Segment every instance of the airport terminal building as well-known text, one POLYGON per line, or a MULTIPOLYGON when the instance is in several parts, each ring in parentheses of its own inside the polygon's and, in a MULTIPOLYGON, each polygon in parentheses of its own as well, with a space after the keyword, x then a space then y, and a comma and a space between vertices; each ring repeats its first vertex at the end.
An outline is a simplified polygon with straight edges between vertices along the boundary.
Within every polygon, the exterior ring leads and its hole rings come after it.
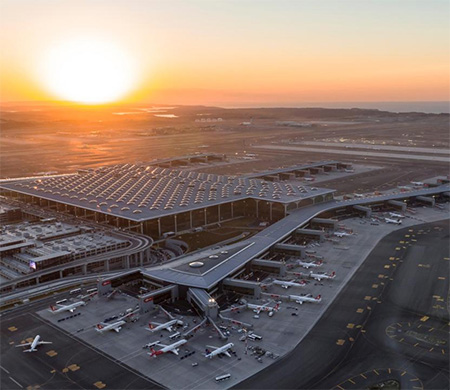
POLYGON ((25 179, 3 182, 0 187, 3 194, 30 203, 70 213, 76 216, 145 234, 157 239, 169 232, 177 233, 221 222, 243 216, 252 216, 260 220, 273 222, 282 219, 292 210, 333 200, 333 190, 289 183, 281 180, 303 177, 312 173, 336 170, 341 167, 339 162, 328 161, 319 163, 293 167, 260 174, 239 177, 210 174, 143 164, 126 164, 103 167, 95 170, 82 170, 77 173, 53 177, 25 179))

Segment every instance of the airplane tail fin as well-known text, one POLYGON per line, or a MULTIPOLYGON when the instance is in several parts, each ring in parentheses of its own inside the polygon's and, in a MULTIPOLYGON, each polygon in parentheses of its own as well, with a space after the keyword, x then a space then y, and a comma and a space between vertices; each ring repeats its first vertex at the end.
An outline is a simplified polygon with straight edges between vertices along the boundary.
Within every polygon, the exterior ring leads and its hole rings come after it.
POLYGON ((321 295, 318 295, 315 299, 317 300, 321 300, 321 295))
POLYGON ((96 325, 97 329, 101 329, 100 330, 104 328, 105 327, 101 324, 98 324, 96 325))
POLYGON ((333 271, 331 275, 332 278, 333 276, 333 279, 336 275, 335 271, 333 271))
POLYGON ((274 308, 274 311, 278 311, 279 310, 279 306, 280 306, 278 302, 274 308))
POLYGON ((52 311, 56 311, 57 309, 57 307, 53 305, 50 305, 51 312, 52 311))
POLYGON ((149 324, 149 329, 153 330, 155 327, 155 325, 154 327, 150 321, 149 324))

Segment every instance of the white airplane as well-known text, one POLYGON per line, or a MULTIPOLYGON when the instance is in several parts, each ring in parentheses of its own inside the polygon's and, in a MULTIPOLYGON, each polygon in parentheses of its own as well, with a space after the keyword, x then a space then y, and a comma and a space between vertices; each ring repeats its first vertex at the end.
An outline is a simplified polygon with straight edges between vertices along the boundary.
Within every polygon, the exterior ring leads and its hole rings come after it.
POLYGON ((248 303, 247 302, 247 306, 249 309, 253 309, 253 310, 256 314, 260 314, 262 310, 263 311, 268 312, 269 317, 270 316, 273 316, 274 312, 277 312, 279 309, 279 304, 278 304, 274 307, 269 307, 269 302, 263 305, 259 305, 248 303))
POLYGON ((354 169, 345 169, 344 171, 347 173, 354 173, 354 169))
POLYGON ((33 352, 37 351, 37 346, 45 344, 52 344, 52 342, 42 341, 40 341, 40 337, 38 334, 33 340, 31 343, 25 343, 16 345, 15 347, 23 347, 30 346, 30 348, 28 349, 23 350, 23 352, 33 352))
POLYGON ((172 333, 174 325, 175 326, 183 326, 184 322, 180 320, 174 319, 163 324, 155 322, 150 322, 149 325, 149 331, 154 332, 162 330, 166 330, 172 333))
POLYGON ((96 325, 95 329, 100 333, 102 333, 106 331, 113 330, 118 333, 126 322, 127 321, 121 320, 118 321, 110 324, 104 323, 102 322, 96 325))
POLYGON ((50 306, 50 310, 49 311, 54 314, 66 311, 73 313, 76 309, 78 307, 87 305, 85 304, 87 303, 83 301, 79 301, 68 305, 58 304, 55 305, 57 306, 51 305, 50 306))
POLYGON ((323 279, 333 279, 337 276, 336 275, 334 271, 330 274, 322 273, 313 273, 311 270, 310 275, 310 277, 314 278, 315 280, 319 281, 323 279))
POLYGON ((279 285, 283 288, 287 289, 290 287, 303 287, 307 284, 304 281, 296 282, 294 280, 290 281, 286 281, 274 280, 273 283, 277 285, 279 285))
POLYGON ((310 182, 315 181, 315 178, 313 177, 304 177, 304 180, 307 181, 312 181, 310 182))
POLYGON ((235 345, 233 343, 229 343, 222 346, 223 347, 207 346, 207 348, 213 349, 213 351, 206 353, 205 356, 206 358, 210 358, 210 359, 215 356, 222 354, 226 355, 227 357, 231 357, 231 356, 228 351, 230 349, 235 345))
POLYGON ((290 295, 290 299, 292 299, 296 301, 296 303, 301 304, 305 303, 303 302, 317 303, 321 302, 321 295, 318 295, 318 296, 314 298, 312 294, 308 294, 306 295, 298 296, 294 295, 290 295))
POLYGON ((347 236, 351 236, 352 234, 345 232, 334 232, 333 234, 336 236, 341 238, 347 236))
POLYGON ((396 224, 398 225, 402 223, 402 221, 398 219, 385 218, 385 222, 389 224, 389 223, 396 224))
POLYGON ((165 345, 158 342, 159 343, 153 344, 163 347, 163 348, 157 351, 152 348, 154 347, 151 347, 151 353, 147 353, 153 357, 158 357, 156 356, 161 355, 168 352, 174 353, 176 355, 180 354, 179 353, 179 347, 187 343, 187 340, 183 339, 182 339, 170 345, 165 345))
POLYGON ((365 196, 363 194, 355 193, 354 192, 354 196, 357 198, 362 198, 365 196))
POLYGON ((405 218, 405 216, 397 213, 391 212, 389 212, 390 217, 399 219, 404 218, 405 218))
POLYGON ((314 268, 322 266, 323 262, 321 261, 305 262, 301 260, 298 260, 297 263, 300 266, 307 269, 310 268, 314 268))
POLYGON ((411 181, 411 184, 413 184, 417 186, 422 186, 425 184, 423 182, 411 181))

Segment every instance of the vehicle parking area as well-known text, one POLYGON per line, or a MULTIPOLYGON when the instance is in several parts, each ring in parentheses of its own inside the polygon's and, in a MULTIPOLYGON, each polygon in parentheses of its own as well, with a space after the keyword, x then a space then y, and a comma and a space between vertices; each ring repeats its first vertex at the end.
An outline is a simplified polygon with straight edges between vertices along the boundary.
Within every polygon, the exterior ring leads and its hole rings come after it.
MULTIPOLYGON (((340 230, 351 232, 348 236, 339 237, 331 235, 321 243, 310 241, 306 244, 309 256, 305 261, 320 259, 324 262, 313 272, 337 273, 333 280, 315 280, 308 275, 311 270, 300 266, 290 267, 285 277, 261 273, 261 281, 265 288, 260 299, 244 296, 239 299, 251 304, 275 307, 279 302, 279 310, 269 317, 268 312, 244 307, 231 311, 224 311, 223 316, 236 322, 216 320, 217 324, 228 338, 223 340, 211 324, 204 324, 187 339, 187 343, 180 347, 178 356, 168 353, 153 357, 149 356, 150 348, 145 346, 156 341, 169 346, 182 337, 169 337, 177 331, 182 334, 201 322, 201 318, 193 315, 182 316, 175 311, 171 311, 172 315, 182 320, 184 325, 171 332, 164 330, 153 332, 148 331, 150 322, 164 323, 170 320, 163 311, 156 309, 152 312, 137 314, 127 319, 120 332, 108 331, 100 333, 95 330, 95 325, 101 321, 110 323, 128 312, 137 309, 138 300, 124 293, 115 294, 111 299, 94 297, 84 306, 80 307, 73 313, 68 312, 53 314, 47 309, 37 312, 41 318, 117 361, 170 388, 220 388, 232 386, 262 369, 287 353, 305 337, 376 245, 381 238, 392 231, 408 226, 447 218, 449 210, 447 203, 440 207, 416 207, 412 212, 407 212, 401 225, 387 224, 383 220, 386 213, 374 212, 371 218, 353 217, 340 221, 340 230), (204 357, 206 350, 212 350, 209 346, 219 347, 233 342, 231 358, 223 355, 208 359, 204 357), (302 294, 321 295, 321 302, 299 304, 286 296, 302 294), (274 279, 290 281, 306 281, 305 285, 286 288, 272 283, 274 279), (223 382, 216 382, 215 377, 229 373, 231 378, 223 382), (261 336, 261 341, 244 337, 246 333, 261 336), (239 322, 251 325, 241 326, 239 322)), ((285 258, 286 264, 293 263, 293 259, 285 258)), ((153 346, 157 351, 161 346, 153 346)))

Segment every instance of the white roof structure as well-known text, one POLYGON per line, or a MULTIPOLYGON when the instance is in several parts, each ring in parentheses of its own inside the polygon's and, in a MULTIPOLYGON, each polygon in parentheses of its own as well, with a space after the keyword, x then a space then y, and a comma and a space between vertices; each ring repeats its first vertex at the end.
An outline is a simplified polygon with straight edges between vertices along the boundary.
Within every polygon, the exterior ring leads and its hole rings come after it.
POLYGON ((122 164, 102 168, 79 174, 39 179, 20 180, 13 182, 3 183, 0 187, 22 193, 58 202, 139 222, 164 216, 250 198, 288 204, 289 203, 334 192, 335 191, 284 182, 268 182, 254 178, 218 175, 191 171, 163 168, 142 164, 122 164))

